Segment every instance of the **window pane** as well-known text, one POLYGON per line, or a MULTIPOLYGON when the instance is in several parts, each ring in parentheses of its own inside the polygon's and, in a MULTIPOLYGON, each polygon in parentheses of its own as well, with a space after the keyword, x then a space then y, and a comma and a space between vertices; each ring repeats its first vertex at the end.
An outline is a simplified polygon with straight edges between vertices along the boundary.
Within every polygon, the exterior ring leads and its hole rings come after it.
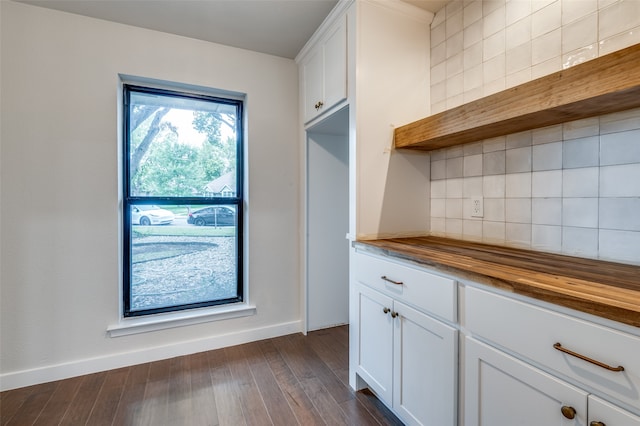
POLYGON ((132 219, 138 217, 132 213, 131 238, 131 276, 130 311, 135 311, 164 308, 183 305, 198 304, 214 301, 235 301, 238 295, 237 257, 237 214, 235 205, 197 206, 193 208, 186 206, 164 206, 154 209, 155 206, 134 206, 131 211, 139 210, 139 220, 132 219), (165 225, 158 225, 142 220, 150 212, 156 213, 156 218, 163 218, 165 225))
POLYGON ((191 197, 236 196, 236 184, 237 146, 236 142, 237 106, 229 103, 137 92, 131 92, 129 104, 129 197, 191 197), (224 180, 224 185, 218 186, 220 179, 224 180))

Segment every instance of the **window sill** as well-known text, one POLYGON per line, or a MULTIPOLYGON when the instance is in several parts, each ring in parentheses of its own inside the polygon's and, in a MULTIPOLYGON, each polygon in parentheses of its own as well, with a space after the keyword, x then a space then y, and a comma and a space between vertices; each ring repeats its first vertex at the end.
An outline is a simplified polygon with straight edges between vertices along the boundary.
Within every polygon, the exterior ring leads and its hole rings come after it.
POLYGON ((256 314, 256 307, 251 305, 243 304, 229 305, 221 307, 206 308, 198 310, 176 312, 156 315, 140 318, 125 318, 115 325, 108 326, 107 333, 112 338, 173 328, 221 320, 250 316, 256 314))

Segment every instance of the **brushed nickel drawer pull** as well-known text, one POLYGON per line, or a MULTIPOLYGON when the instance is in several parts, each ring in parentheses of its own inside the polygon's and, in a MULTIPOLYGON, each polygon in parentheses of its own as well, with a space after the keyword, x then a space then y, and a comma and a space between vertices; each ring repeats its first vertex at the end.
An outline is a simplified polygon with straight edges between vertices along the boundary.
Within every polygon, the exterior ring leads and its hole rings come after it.
POLYGON ((557 350, 588 362, 611 371, 619 372, 624 371, 624 366, 613 367, 606 364, 585 356, 572 351, 563 347, 562 347, 561 343, 556 343, 552 346, 557 350))
POLYGON ((391 279, 390 279, 386 276, 381 276, 381 279, 390 283, 397 285, 403 285, 403 282, 401 281, 395 281, 391 279))

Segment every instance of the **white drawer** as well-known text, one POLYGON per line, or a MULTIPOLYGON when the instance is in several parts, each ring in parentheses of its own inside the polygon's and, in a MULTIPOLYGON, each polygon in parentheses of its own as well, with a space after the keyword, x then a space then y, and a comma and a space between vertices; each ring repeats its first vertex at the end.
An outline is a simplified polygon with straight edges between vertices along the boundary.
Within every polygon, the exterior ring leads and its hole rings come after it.
POLYGON ((603 326, 472 287, 467 287, 465 291, 465 321, 467 330, 477 337, 483 338, 518 354, 532 361, 557 372, 587 387, 595 394, 604 396, 608 395, 640 411, 640 338, 603 326), (624 366, 624 371, 612 371, 554 348, 556 343, 569 350, 612 367, 624 366))
POLYGON ((457 286, 454 280, 430 273, 423 269, 386 260, 377 257, 355 252, 352 267, 353 278, 363 284, 367 285, 392 297, 397 300, 404 302, 422 311, 452 322, 456 322, 457 314, 457 286))

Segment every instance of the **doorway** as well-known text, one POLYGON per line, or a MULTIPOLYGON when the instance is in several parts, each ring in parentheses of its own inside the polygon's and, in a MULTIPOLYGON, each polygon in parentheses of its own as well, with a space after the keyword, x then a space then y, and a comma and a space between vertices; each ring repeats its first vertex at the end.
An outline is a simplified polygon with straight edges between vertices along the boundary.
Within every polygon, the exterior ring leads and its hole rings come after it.
POLYGON ((307 146, 306 231, 307 330, 310 331, 348 323, 349 317, 349 241, 346 237, 349 230, 349 110, 347 106, 306 131, 307 146))

